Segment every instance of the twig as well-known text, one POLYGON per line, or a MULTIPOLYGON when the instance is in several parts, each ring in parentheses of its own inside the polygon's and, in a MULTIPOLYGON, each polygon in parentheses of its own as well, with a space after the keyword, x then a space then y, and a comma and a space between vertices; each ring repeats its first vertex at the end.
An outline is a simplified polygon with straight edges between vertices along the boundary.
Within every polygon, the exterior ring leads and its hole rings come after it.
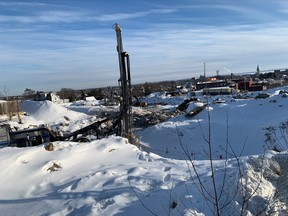
POLYGON ((143 207, 153 215, 156 216, 158 215, 156 214, 149 209, 143 202, 134 189, 131 184, 129 176, 128 175, 128 180, 130 187, 137 198, 140 202, 143 207))

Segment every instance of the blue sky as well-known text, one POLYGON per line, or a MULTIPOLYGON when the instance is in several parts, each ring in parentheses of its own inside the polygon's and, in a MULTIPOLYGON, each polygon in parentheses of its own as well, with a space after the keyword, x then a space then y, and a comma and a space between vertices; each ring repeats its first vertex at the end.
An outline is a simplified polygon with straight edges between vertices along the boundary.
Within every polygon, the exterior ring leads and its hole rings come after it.
POLYGON ((288 2, 279 0, 243 0, 239 1, 229 0, 120 0, 39 0, 32 1, 0 0, 0 69, 1 73, 0 92, 4 93, 5 85, 9 95, 23 94, 25 88, 41 91, 59 90, 63 88, 79 89, 112 86, 117 85, 119 77, 118 58, 116 50, 116 34, 112 27, 114 23, 119 23, 122 27, 122 34, 124 50, 130 53, 132 84, 137 83, 197 77, 203 73, 203 63, 206 63, 206 75, 215 75, 217 70, 222 74, 255 71, 258 63, 261 70, 283 68, 288 67, 288 2))

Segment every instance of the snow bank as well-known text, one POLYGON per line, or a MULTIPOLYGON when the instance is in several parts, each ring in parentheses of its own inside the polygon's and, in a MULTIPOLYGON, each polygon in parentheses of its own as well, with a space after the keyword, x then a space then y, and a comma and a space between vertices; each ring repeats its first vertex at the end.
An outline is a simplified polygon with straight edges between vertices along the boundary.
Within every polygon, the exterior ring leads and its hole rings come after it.
POLYGON ((85 114, 69 110, 69 109, 65 108, 60 105, 55 104, 47 100, 43 101, 22 101, 21 105, 21 109, 25 112, 29 114, 28 115, 32 117, 37 121, 45 121, 45 123, 58 122, 59 120, 63 120, 65 116, 71 120, 72 121, 87 117, 85 114))
MULTIPOLYGON (((288 161, 287 152, 277 153, 269 150, 264 161, 262 154, 266 148, 265 141, 266 128, 271 126, 278 127, 284 122, 288 122, 288 98, 269 90, 270 97, 265 99, 231 100, 228 96, 222 104, 212 104, 213 98, 206 98, 208 103, 207 108, 194 117, 178 116, 139 132, 141 151, 135 146, 128 144, 126 139, 114 136, 88 143, 54 142, 54 151, 46 151, 44 145, 25 148, 0 148, 0 178, 0 215, 105 215, 134 215, 145 216, 150 214, 161 215, 215 215, 214 205, 205 198, 200 188, 203 184, 206 195, 214 195, 208 151, 209 135, 211 135, 211 146, 214 160, 213 165, 217 191, 221 195, 220 205, 225 207, 222 214, 235 215, 240 212, 243 195, 241 189, 246 193, 254 192, 248 203, 246 215, 258 214, 258 210, 265 209, 267 214, 287 214, 287 173, 285 169, 288 161), (244 155, 235 159, 235 155, 244 155), (274 204, 279 204, 278 209, 274 204)), ((69 130, 79 128, 88 123, 93 117, 85 114, 89 106, 76 106, 85 113, 80 113, 46 101, 42 102, 24 101, 22 107, 29 115, 23 117, 23 125, 30 124, 48 123, 54 125, 64 121, 70 123, 62 129, 69 130)), ((176 106, 184 100, 185 96, 177 97, 151 96, 149 100, 159 103, 165 101, 176 106)), ((276 131, 279 139, 282 131, 276 131)), ((105 107, 99 107, 105 111, 105 107)))
MULTIPOLYGON (((288 121, 288 99, 280 94, 270 94, 274 95, 265 99, 228 100, 224 103, 218 104, 212 104, 213 97, 209 99, 208 107, 194 117, 178 116, 139 132, 142 144, 149 147, 152 151, 164 157, 168 157, 180 159, 185 159, 183 148, 189 152, 196 159, 206 159, 210 157, 207 155, 208 149, 209 129, 211 137, 210 141, 215 160, 222 156, 228 154, 229 157, 244 155, 262 154, 268 146, 265 142, 266 138, 266 129, 271 126, 275 127, 279 127, 288 121)), ((281 129, 279 129, 277 136, 281 138, 281 129)), ((190 108, 194 110, 195 104, 191 104, 190 108)))
POLYGON ((173 182, 177 185, 185 172, 179 172, 179 166, 171 160, 167 165, 165 159, 153 154, 149 154, 140 151, 134 146, 127 144, 127 140, 119 137, 111 137, 89 143, 54 142, 55 150, 49 152, 42 146, 21 149, 17 148, 8 148, 0 149, 1 161, 0 165, 1 173, 0 183, 2 186, 0 190, 0 211, 1 215, 34 215, 36 211, 38 215, 66 215, 70 214, 77 215, 133 215, 141 208, 139 215, 147 215, 134 193, 132 187, 139 196, 149 202, 149 208, 153 209, 157 214, 161 214, 169 205, 168 191, 173 182), (162 199, 166 207, 157 204, 158 197, 162 199), (157 196, 152 198, 148 195, 153 194, 157 196))

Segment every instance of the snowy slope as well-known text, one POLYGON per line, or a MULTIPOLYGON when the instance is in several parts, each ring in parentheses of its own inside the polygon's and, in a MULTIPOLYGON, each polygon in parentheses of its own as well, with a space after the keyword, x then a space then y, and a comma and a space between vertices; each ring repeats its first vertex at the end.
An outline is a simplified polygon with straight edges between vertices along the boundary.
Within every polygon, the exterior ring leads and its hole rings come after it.
MULTIPOLYGON (((162 202, 164 206, 160 207, 152 202, 148 205, 159 214, 167 208, 169 196, 166 196, 172 184, 172 178, 174 183, 183 182, 183 176, 190 176, 185 169, 181 170, 181 164, 169 161, 156 155, 150 155, 144 152, 139 151, 136 147, 126 144, 124 139, 117 137, 110 138, 90 143, 66 143, 62 142, 54 143, 56 147, 53 152, 46 151, 43 146, 32 148, 21 149, 13 148, 8 148, 0 150, 0 156, 5 163, 0 163, 1 177, 0 182, 2 186, 0 198, 0 209, 1 215, 23 215, 65 215, 69 214, 74 215, 113 215, 117 213, 121 215, 134 215, 139 207, 139 203, 131 207, 131 203, 139 201, 132 190, 133 187, 141 197, 145 197, 154 192, 157 197, 159 192, 163 194, 162 202), (53 165, 55 163, 62 167, 58 171, 51 172, 47 169, 53 165), (21 209, 25 209, 24 213, 21 209)), ((143 213, 137 215, 147 215, 147 211, 143 211, 143 213)), ((156 198, 151 197, 155 201, 156 198)), ((184 162, 182 166, 185 167, 184 162)))
POLYGON ((74 112, 63 107, 59 105, 53 103, 47 100, 45 101, 22 101, 21 106, 22 110, 26 112, 37 121, 43 121, 46 123, 55 122, 63 120, 65 116, 72 120, 73 121, 77 120, 81 118, 85 118, 86 117, 83 113, 75 112, 74 112))
POLYGON ((143 130, 140 134, 142 144, 149 147, 152 151, 166 157, 170 157, 175 158, 175 152, 177 152, 176 159, 185 159, 182 146, 196 159, 208 159, 207 148, 208 147, 207 140, 209 140, 209 125, 210 127, 211 143, 213 147, 214 156, 215 160, 227 153, 229 157, 233 156, 232 148, 237 156, 244 155, 262 154, 266 148, 265 141, 266 128, 271 126, 276 127, 288 121, 288 98, 275 94, 265 99, 233 100, 228 100, 224 103, 218 104, 209 103, 205 110, 195 117, 183 116, 179 116, 162 123, 143 130), (161 142, 158 141, 161 136, 161 142))
POLYGON ((18 119, 15 117, 14 121, 8 121, 12 128, 14 127, 18 129, 36 127, 39 125, 44 124, 49 125, 52 129, 61 131, 66 132, 71 132, 79 129, 92 123, 98 118, 95 116, 88 115, 84 113, 71 110, 64 107, 58 104, 55 104, 47 100, 45 101, 22 101, 20 105, 23 112, 28 113, 21 117, 23 124, 18 124, 18 119))
MULTIPOLYGON (((88 143, 54 142, 54 151, 45 151, 46 144, 34 147, 20 148, 0 148, 0 186, 0 215, 109 215, 211 215, 215 215, 215 206, 213 202, 214 190, 212 182, 210 162, 208 158, 207 142, 209 125, 211 126, 211 141, 214 160, 213 165, 217 191, 222 215, 240 215, 241 207, 245 207, 247 215, 265 214, 276 215, 287 215, 287 178, 288 152, 265 151, 264 161, 262 154, 269 146, 265 144, 265 128, 274 126, 278 141, 282 139, 278 126, 287 121, 288 99, 279 94, 279 89, 269 90, 271 97, 259 100, 232 100, 228 96, 225 103, 217 104, 208 103, 207 108, 194 117, 183 115, 173 118, 139 132, 141 148, 128 144, 126 139, 114 136, 88 143), (232 154, 232 148, 238 156, 242 150, 242 157, 235 158, 228 154, 225 161, 227 139, 231 146, 228 152, 232 154), (244 195, 251 196, 250 201, 243 204, 244 195), (208 110, 210 115, 210 122, 208 118, 208 110), (187 160, 188 156, 194 160, 187 160)), ((69 124, 61 129, 74 130, 84 125, 97 117, 87 115, 88 104, 84 104, 83 113, 76 112, 49 102, 25 102, 22 105, 28 116, 23 116, 23 124, 19 125, 15 116, 15 126, 22 127, 33 124, 42 124, 59 125, 60 121, 69 124)), ((174 106, 182 102, 185 97, 165 99, 162 94, 160 99, 174 106)), ((155 103, 157 97, 152 96, 155 103)))
MULTIPOLYGON (((16 148, 4 148, 0 150, 1 164, 0 162, 1 175, 0 182, 1 186, 0 201, 0 215, 19 215, 23 216, 38 215, 108 215, 172 215, 215 215, 209 208, 209 205, 199 191, 199 184, 191 166, 185 161, 164 158, 154 154, 141 151, 134 146, 127 144, 125 139, 117 137, 112 137, 89 143, 54 142, 55 151, 46 151, 44 146, 30 147, 22 149, 16 148), (54 171, 50 170, 54 167, 54 171)), ((222 183, 225 175, 225 190, 230 191, 224 198, 233 197, 238 194, 236 189, 239 185, 239 174, 237 166, 237 161, 233 159, 228 161, 220 160, 214 162, 218 187, 222 188, 222 183)), ((209 162, 203 161, 194 161, 194 165, 207 190, 212 194, 211 180, 209 162)), ((265 180, 261 187, 261 191, 255 195, 262 194, 272 196, 275 189, 270 181, 265 180)), ((251 169, 244 178, 253 182, 249 184, 252 189, 259 181, 259 171, 251 169), (252 176, 249 172, 254 172, 252 176)), ((234 212, 238 204, 231 206, 230 204, 226 212, 234 212)), ((243 163, 250 158, 242 158, 243 163)), ((272 167, 268 163, 267 167, 272 167)), ((274 173, 270 171, 270 176, 274 173)))

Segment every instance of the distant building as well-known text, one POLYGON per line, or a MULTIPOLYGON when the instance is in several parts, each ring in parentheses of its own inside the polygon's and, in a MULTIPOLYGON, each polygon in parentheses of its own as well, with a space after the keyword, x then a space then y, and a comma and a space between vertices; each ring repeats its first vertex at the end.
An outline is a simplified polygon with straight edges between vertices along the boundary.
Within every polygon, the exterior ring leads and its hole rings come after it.
POLYGON ((252 81, 250 80, 245 80, 238 82, 236 86, 236 88, 242 91, 249 91, 250 86, 252 85, 252 81))
POLYGON ((233 89, 229 87, 216 87, 214 88, 207 88, 203 89, 203 95, 224 95, 231 94, 233 93, 233 89))
POLYGON ((264 83, 255 83, 251 80, 247 80, 246 82, 245 80, 243 81, 238 82, 236 86, 237 86, 237 90, 238 89, 241 91, 261 91, 266 89, 266 85, 265 87, 264 83))
POLYGON ((214 79, 204 82, 197 82, 196 85, 196 90, 200 90, 206 88, 210 88, 225 87, 229 86, 229 83, 225 80, 215 80, 217 79, 213 80, 214 79))
POLYGON ((62 99, 56 94, 52 92, 46 93, 41 91, 37 91, 37 92, 34 96, 34 101, 41 101, 48 100, 54 103, 65 103, 69 102, 69 99, 62 99))
POLYGON ((86 96, 85 99, 85 101, 96 101, 96 98, 93 96, 86 96))
POLYGON ((260 70, 259 65, 257 65, 255 77, 259 77, 260 75, 260 70))

